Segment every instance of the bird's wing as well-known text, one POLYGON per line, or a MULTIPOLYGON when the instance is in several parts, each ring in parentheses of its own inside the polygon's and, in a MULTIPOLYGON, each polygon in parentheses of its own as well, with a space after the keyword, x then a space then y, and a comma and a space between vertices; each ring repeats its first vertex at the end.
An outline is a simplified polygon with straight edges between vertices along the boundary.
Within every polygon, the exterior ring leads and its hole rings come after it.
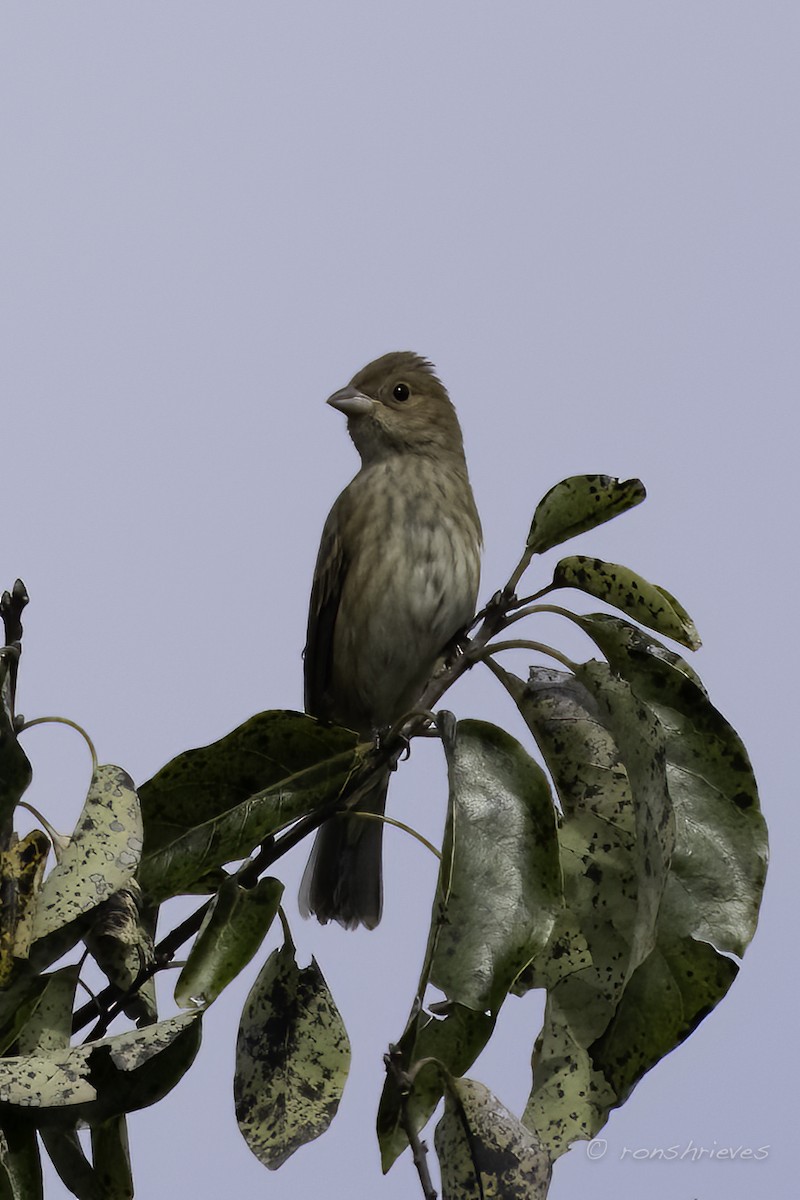
POLYGON ((304 661, 305 709, 310 714, 324 720, 331 720, 331 699, 329 694, 332 666, 334 631, 346 573, 347 563, 337 531, 338 525, 336 505, 328 518, 322 535, 311 594, 304 661))

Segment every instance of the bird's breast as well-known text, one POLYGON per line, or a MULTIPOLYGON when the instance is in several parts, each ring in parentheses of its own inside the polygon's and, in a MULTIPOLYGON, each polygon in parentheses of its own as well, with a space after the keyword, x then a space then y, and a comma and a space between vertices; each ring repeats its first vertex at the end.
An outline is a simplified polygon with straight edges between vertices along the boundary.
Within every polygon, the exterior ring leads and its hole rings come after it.
POLYGON ((479 581, 480 529, 465 471, 446 471, 441 465, 403 460, 396 464, 380 464, 360 474, 351 486, 363 521, 350 527, 353 542, 344 547, 348 565, 334 632, 332 684, 338 719, 364 731, 391 724, 413 705, 445 646, 474 613, 479 581))

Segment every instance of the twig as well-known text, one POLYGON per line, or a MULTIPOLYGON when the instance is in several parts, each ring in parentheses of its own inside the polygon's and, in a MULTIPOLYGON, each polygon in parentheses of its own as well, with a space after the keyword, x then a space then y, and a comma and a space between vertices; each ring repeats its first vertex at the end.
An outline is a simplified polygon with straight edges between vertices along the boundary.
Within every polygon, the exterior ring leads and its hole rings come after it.
MULTIPOLYGON (((280 837, 267 839, 255 857, 243 866, 237 874, 242 887, 253 887, 263 872, 336 812, 355 804, 368 791, 375 774, 385 769, 386 762, 398 759, 405 749, 406 741, 397 738, 398 745, 376 751, 366 766, 354 774, 337 797, 327 805, 300 819, 280 837)), ((111 984, 99 992, 95 1000, 84 1005, 74 1013, 72 1029, 74 1034, 99 1017, 86 1040, 92 1041, 103 1036, 111 1023, 123 1012, 125 1006, 138 992, 145 982, 170 965, 180 947, 198 932, 205 916, 213 901, 211 897, 160 941, 155 948, 153 959, 140 970, 130 988, 123 994, 117 985, 111 984)))
POLYGON ((399 1114, 400 1124, 409 1142, 425 1200, 437 1200, 437 1192, 433 1186, 428 1167, 427 1155, 428 1151, 426 1143, 420 1140, 408 1108, 408 1101, 411 1085, 403 1064, 402 1052, 397 1046, 392 1044, 384 1058, 387 1075, 391 1077, 397 1086, 399 1097, 399 1114))
MULTIPOLYGON (((167 934, 155 947, 153 959, 142 967, 130 988, 123 993, 117 985, 110 984, 102 990, 89 1002, 76 1011, 73 1017, 72 1030, 75 1034, 96 1018, 100 1017, 86 1040, 92 1041, 104 1036, 108 1027, 148 980, 171 964, 179 948, 198 931, 215 898, 211 897, 188 917, 167 934)), ((270 839, 262 845, 257 855, 239 871, 239 881, 244 888, 254 886, 263 871, 276 860, 274 839, 270 839)))

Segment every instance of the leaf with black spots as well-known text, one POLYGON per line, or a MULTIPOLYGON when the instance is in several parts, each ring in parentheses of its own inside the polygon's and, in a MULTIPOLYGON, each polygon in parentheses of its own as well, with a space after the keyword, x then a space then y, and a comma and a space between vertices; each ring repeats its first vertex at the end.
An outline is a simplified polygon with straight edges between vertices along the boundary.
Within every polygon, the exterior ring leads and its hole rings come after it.
POLYGON ((193 889, 206 876, 224 864, 243 859, 266 838, 301 817, 337 799, 360 761, 357 736, 347 730, 326 727, 304 714, 279 711, 261 714, 210 746, 178 756, 142 788, 145 817, 145 849, 138 877, 149 899, 156 903, 193 889))
POLYGON ((324 725, 310 716, 289 710, 269 710, 254 716, 220 739, 208 745, 180 753, 150 779, 138 786, 145 831, 145 858, 196 828, 208 827, 228 813, 239 811, 242 803, 255 795, 275 790, 278 786, 291 787, 293 779, 316 767, 354 751, 358 738, 352 731, 324 725))
POLYGON ((712 704, 700 680, 682 659, 643 631, 613 616, 593 616, 574 619, 598 644, 610 664, 657 717, 665 738, 667 780, 676 818, 676 845, 672 856, 673 872, 680 885, 671 899, 675 909, 683 909, 682 932, 707 941, 722 951, 742 955, 754 935, 766 876, 768 853, 766 825, 760 810, 756 781, 747 751, 735 730, 712 704))
POLYGON ((541 554, 552 547, 600 525, 641 503, 646 497, 645 487, 639 479, 620 480, 606 475, 580 475, 567 478, 549 490, 536 508, 526 545, 531 554, 541 554))
POLYGON ((572 556, 560 561, 555 568, 552 584, 553 588, 574 588, 603 601, 632 617, 643 625, 669 637, 695 651, 701 644, 695 625, 682 605, 664 589, 649 582, 627 567, 584 556, 572 556))
POLYGON ((284 946, 271 954, 250 991, 241 1018, 237 1041, 234 1093, 237 1121, 249 1149, 270 1169, 278 1169, 300 1146, 320 1136, 327 1129, 338 1108, 350 1065, 350 1043, 342 1020, 315 959, 305 969, 297 966, 293 945, 288 940, 284 946))
POLYGON ((91 1124, 156 1103, 173 1088, 193 1062, 200 1044, 201 1026, 198 1013, 184 1013, 147 1027, 70 1048, 0 1059, 0 1104, 8 1106, 13 1115, 37 1125, 71 1129, 79 1120, 91 1124))
POLYGON ((139 863, 142 843, 142 824, 137 794, 127 773, 117 766, 106 764, 97 767, 93 775, 85 804, 74 832, 59 861, 46 878, 39 893, 32 933, 33 939, 40 939, 95 908, 126 884, 133 876, 139 863))
POLYGON ((441 1168, 443 1200, 488 1200, 492 1196, 502 1200, 545 1200, 549 1188, 552 1166, 549 1154, 535 1133, 523 1125, 484 1085, 472 1080, 449 1078, 445 1087, 445 1112, 436 1129, 435 1145, 441 1168))
POLYGON ((12 841, 8 848, 0 852, 0 896, 2 900, 0 911, 0 987, 6 987, 20 966, 19 960, 28 959, 33 938, 34 920, 38 898, 50 848, 50 841, 44 832, 35 828, 19 841, 12 841))

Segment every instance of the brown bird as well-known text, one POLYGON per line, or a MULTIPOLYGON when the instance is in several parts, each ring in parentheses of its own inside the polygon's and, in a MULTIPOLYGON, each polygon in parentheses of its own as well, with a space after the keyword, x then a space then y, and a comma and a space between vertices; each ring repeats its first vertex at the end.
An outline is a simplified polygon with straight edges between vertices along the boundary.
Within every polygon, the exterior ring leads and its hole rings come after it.
MULTIPOLYGON (((410 352, 393 352, 369 364, 327 401, 348 417, 348 430, 361 458, 361 469, 335 502, 324 526, 312 587, 305 654, 305 708, 312 716, 351 728, 369 740, 414 708, 444 649, 475 613, 480 571, 481 527, 469 481, 458 419, 447 392, 428 361, 410 352)), ((320 922, 334 920, 348 928, 377 926, 382 910, 381 854, 383 822, 336 815, 320 828, 301 885, 300 905, 304 915, 315 914, 320 922)), ((384 813, 388 771, 359 807, 365 812, 384 813)))

